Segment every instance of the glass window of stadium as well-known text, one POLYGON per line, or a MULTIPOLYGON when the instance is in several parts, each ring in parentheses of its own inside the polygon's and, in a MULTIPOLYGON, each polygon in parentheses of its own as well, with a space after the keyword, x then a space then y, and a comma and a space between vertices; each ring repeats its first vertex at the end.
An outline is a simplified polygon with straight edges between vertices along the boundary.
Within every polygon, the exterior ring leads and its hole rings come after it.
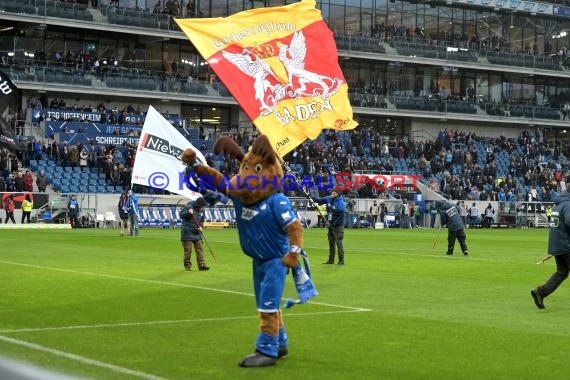
POLYGON ((466 5, 455 3, 451 5, 397 0, 330 0, 317 3, 324 18, 334 32, 340 34, 374 35, 386 40, 394 38, 409 38, 418 37, 422 39, 444 41, 448 43, 479 43, 486 48, 524 50, 537 52, 549 52, 568 45, 570 35, 565 36, 561 39, 551 38, 570 26, 568 22, 562 19, 555 20, 522 12, 518 15, 508 10, 496 10, 483 8, 475 10, 466 5))
POLYGON ((372 132, 380 134, 383 139, 392 140, 408 139, 409 135, 405 130, 403 119, 395 118, 379 117, 364 115, 357 115, 357 121, 359 124, 359 128, 369 128, 372 132))
POLYGON ((202 127, 208 129, 214 129, 215 131, 224 130, 228 130, 231 125, 231 115, 229 107, 212 106, 208 106, 196 104, 182 104, 182 113, 189 121, 189 127, 202 127))

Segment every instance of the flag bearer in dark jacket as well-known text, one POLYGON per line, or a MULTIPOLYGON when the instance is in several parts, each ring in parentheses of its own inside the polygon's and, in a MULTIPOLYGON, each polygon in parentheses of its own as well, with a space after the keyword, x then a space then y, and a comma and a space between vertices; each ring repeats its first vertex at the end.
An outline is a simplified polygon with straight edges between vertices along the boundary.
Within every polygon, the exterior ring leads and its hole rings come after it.
POLYGON ((346 204, 343 198, 337 190, 332 190, 330 196, 326 196, 322 198, 315 198, 314 201, 318 204, 327 204, 329 226, 328 228, 329 256, 328 260, 323 263, 326 264, 334 264, 335 254, 335 244, 338 251, 338 265, 344 265, 344 255, 343 242, 342 242, 344 235, 344 217, 346 208, 346 204))
POLYGON ((570 193, 566 191, 560 193, 554 202, 554 209, 551 216, 551 221, 549 233, 548 254, 553 256, 556 262, 557 270, 544 284, 531 290, 531 294, 537 307, 541 309, 545 309, 543 299, 555 291, 561 283, 565 281, 569 274, 570 268, 570 193))
POLYGON ((468 248, 466 244, 466 235, 464 231, 464 225, 457 206, 445 201, 438 201, 436 204, 440 211, 441 226, 447 226, 448 232, 448 249, 446 253, 448 255, 453 255, 456 238, 459 241, 461 249, 464 255, 468 255, 468 248))
POLYGON ((198 267, 201 272, 210 269, 206 264, 203 253, 202 228, 204 216, 202 211, 208 204, 204 198, 201 197, 197 199, 189 202, 181 208, 179 215, 182 220, 181 235, 181 240, 184 251, 183 263, 186 270, 190 271, 192 266, 191 259, 192 246, 194 246, 198 267))

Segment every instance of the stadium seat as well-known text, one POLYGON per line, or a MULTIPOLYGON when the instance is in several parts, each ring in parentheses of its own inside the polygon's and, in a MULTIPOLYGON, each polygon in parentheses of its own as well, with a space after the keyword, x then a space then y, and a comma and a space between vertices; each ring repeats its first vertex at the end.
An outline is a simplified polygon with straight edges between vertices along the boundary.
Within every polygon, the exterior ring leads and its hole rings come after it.
POLYGON ((96 223, 97 227, 103 226, 104 228, 105 226, 105 218, 104 214, 97 214, 96 217, 96 223))
POLYGON ((222 222, 224 221, 221 214, 219 209, 211 209, 212 217, 213 217, 213 221, 218 222, 222 222))
POLYGON ((151 226, 150 225, 150 219, 148 211, 148 209, 144 208, 140 208, 139 211, 140 215, 139 216, 138 223, 139 227, 151 226))
POLYGON ((176 227, 180 227, 182 224, 181 218, 179 216, 177 208, 174 206, 170 208, 170 212, 172 223, 174 223, 176 227))
POLYGON ((117 220, 114 213, 109 211, 107 212, 105 212, 104 215, 105 224, 108 225, 113 226, 111 227, 115 228, 117 224, 117 220))
POLYGON ((166 210, 163 208, 159 208, 157 209, 159 218, 161 220, 162 226, 166 228, 171 226, 171 220, 166 214, 166 210))

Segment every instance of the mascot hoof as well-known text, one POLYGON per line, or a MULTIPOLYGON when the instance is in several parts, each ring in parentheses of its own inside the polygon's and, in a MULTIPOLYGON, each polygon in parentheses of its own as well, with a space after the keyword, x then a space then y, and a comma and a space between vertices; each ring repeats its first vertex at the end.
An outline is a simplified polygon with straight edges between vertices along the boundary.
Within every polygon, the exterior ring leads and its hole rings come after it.
POLYGON ((267 366, 276 365, 277 359, 264 355, 258 352, 255 353, 244 358, 239 364, 240 367, 263 367, 267 366))

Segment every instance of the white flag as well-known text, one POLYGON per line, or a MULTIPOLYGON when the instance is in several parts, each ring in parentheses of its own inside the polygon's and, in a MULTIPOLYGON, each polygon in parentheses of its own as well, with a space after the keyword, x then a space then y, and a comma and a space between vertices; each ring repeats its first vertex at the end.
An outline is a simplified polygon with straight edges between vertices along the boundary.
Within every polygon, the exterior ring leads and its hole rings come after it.
POLYGON ((197 160, 202 164, 206 165, 206 160, 202 153, 198 150, 157 111, 150 105, 142 129, 132 174, 132 183, 146 186, 182 195, 192 200, 199 198, 201 194, 188 189, 185 183, 184 171, 186 167, 179 158, 185 149, 190 148, 196 152, 197 160))

